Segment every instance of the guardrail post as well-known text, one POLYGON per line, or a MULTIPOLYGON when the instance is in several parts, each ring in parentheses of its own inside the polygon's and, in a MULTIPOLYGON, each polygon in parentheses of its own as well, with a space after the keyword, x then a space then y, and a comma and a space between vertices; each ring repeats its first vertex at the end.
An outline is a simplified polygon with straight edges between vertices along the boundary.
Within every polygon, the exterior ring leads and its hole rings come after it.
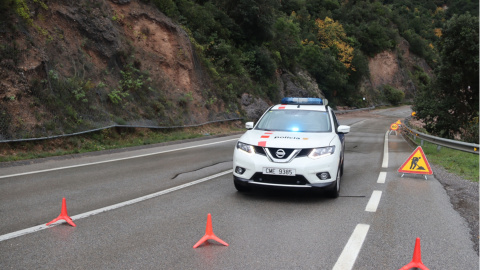
POLYGON ((424 140, 422 138, 421 142, 421 146, 424 146, 424 140))
POLYGON ((437 152, 439 152, 441 148, 441 146, 439 145, 437 145, 437 152))

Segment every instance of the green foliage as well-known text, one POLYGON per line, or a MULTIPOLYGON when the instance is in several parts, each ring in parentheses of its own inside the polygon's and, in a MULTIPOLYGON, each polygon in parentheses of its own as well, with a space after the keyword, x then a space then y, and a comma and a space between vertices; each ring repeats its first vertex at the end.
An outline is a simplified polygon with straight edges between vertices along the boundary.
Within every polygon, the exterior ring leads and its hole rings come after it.
POLYGON ((389 102, 393 105, 397 105, 401 103, 403 101, 405 94, 404 92, 389 85, 385 85, 384 88, 385 95, 388 102, 389 102))
POLYGON ((432 83, 430 88, 420 92, 415 101, 414 108, 417 112, 418 117, 424 120, 428 132, 447 138, 452 138, 459 133, 465 140, 478 143, 478 131, 472 131, 478 123, 479 101, 479 58, 478 54, 479 42, 479 18, 468 13, 460 16, 455 15, 445 24, 439 45, 440 53, 440 63, 436 71, 436 80, 432 83))
POLYGON ((16 0, 3 0, 1 1, 0 2, 0 14, 3 14, 8 12, 14 4, 15 3, 14 1, 16 0))
POLYGON ((124 92, 118 89, 113 89, 108 95, 108 96, 110 100, 113 104, 118 104, 125 98, 129 96, 129 94, 128 92, 124 92))
POLYGON ((322 48, 318 45, 311 43, 305 45, 303 54, 301 55, 302 63, 316 80, 322 90, 328 99, 332 99, 335 98, 341 94, 340 90, 344 89, 348 82, 348 75, 346 67, 339 61, 337 59, 335 54, 331 52, 329 48, 322 48))
POLYGON ((276 62, 283 67, 289 68, 290 69, 296 66, 299 56, 302 51, 301 40, 299 35, 300 33, 300 28, 298 23, 293 20, 293 18, 279 17, 274 25, 275 34, 272 40, 270 50, 275 51, 279 53, 276 62))
MULTIPOLYGON (((443 146, 440 150, 437 150, 437 145, 426 142, 425 141, 422 147, 429 161, 430 162, 441 166, 450 172, 461 176, 465 179, 474 182, 479 182, 479 155, 452 149, 443 146)), ((420 142, 419 137, 416 141, 417 146, 420 142)))
MULTIPOLYGON (((37 31, 46 36, 48 35, 48 32, 44 29, 34 23, 29 7, 26 0, 14 0, 12 1, 7 1, 6 5, 13 5, 14 7, 15 13, 21 17, 28 25, 33 26, 37 31)), ((40 7, 45 10, 48 10, 48 6, 42 1, 38 0, 33 0, 32 6, 36 8, 40 7)))
POLYGON ((119 82, 120 91, 126 92, 131 91, 129 92, 133 92, 137 91, 142 88, 145 82, 144 75, 140 73, 140 70, 139 70, 132 65, 134 64, 128 64, 123 71, 120 71, 122 78, 119 82))
POLYGON ((19 60, 21 51, 16 41, 12 41, 11 44, 0 44, 0 59, 3 59, 5 62, 8 58, 8 60, 12 60, 15 65, 17 65, 19 60))
MULTIPOLYGON (((155 5, 162 11, 182 23, 204 64, 216 83, 215 91, 225 101, 241 94, 240 88, 228 93, 219 93, 226 90, 228 85, 238 85, 246 91, 270 97, 273 88, 269 86, 279 69, 295 70, 299 68, 308 70, 315 78, 320 88, 333 101, 340 103, 357 104, 359 99, 359 92, 363 79, 369 76, 367 57, 372 57, 382 51, 395 49, 401 36, 410 43, 410 51, 420 57, 424 57, 431 66, 437 63, 437 52, 438 32, 443 20, 449 16, 438 1, 430 0, 419 2, 409 0, 361 1, 315 0, 287 0, 283 1, 269 0, 264 1, 252 0, 154 0, 155 5), (319 36, 316 20, 327 21, 327 17, 332 19, 337 29, 345 29, 331 42, 326 42, 327 35, 319 36)), ((422 75, 413 74, 417 88, 421 88, 420 82, 429 80, 422 75)))
POLYGON ((248 43, 258 44, 262 42, 271 40, 274 35, 273 26, 275 22, 275 11, 278 9, 279 1, 273 0, 255 1, 257 0, 230 0, 226 6, 226 12, 235 22, 240 28, 244 37, 247 37, 248 43))
POLYGON ((176 17, 178 14, 177 6, 173 0, 153 0, 152 2, 154 3, 156 7, 166 15, 170 17, 176 17))
POLYGON ((188 93, 182 93, 177 102, 180 107, 186 107, 194 100, 193 98, 193 94, 190 92, 186 92, 188 93))
POLYGON ((8 135, 10 132, 9 128, 10 128, 11 121, 12 116, 9 113, 5 108, 0 108, 0 134, 8 135))

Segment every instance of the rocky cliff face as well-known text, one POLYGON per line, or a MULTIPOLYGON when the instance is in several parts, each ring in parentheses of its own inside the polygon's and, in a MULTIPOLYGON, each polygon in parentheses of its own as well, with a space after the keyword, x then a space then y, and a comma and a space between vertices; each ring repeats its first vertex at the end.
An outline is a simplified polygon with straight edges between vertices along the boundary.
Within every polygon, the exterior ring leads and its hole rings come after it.
POLYGON ((370 80, 366 82, 369 88, 377 92, 381 91, 382 87, 386 85, 392 86, 405 92, 406 98, 412 98, 416 91, 416 87, 412 77, 412 75, 417 67, 427 73, 430 77, 433 76, 433 72, 424 59, 418 57, 410 53, 409 49, 409 45, 406 40, 402 39, 395 51, 385 51, 377 55, 369 60, 370 80))
POLYGON ((187 33, 154 7, 138 1, 48 1, 48 10, 40 8, 31 11, 35 26, 16 30, 14 25, 23 25, 17 20, 7 30, 0 33, 0 42, 12 46, 12 51, 3 50, 5 56, 0 63, 0 116, 0 137, 7 138, 17 136, 27 137, 79 131, 115 123, 165 126, 203 123, 207 121, 231 117, 224 114, 221 99, 206 105, 206 100, 213 97, 208 92, 209 82, 197 60, 187 33))
MULTIPOLYGON (((256 120, 272 102, 244 93, 238 103, 239 108, 228 108, 221 99, 215 96, 210 80, 196 56, 195 51, 186 32, 154 7, 141 1, 119 0, 88 1, 50 0, 46 9, 39 6, 30 10, 34 26, 24 26, 18 19, 0 30, 0 44, 8 44, 2 48, 0 64, 0 139, 38 137, 77 132, 117 124, 125 124, 147 126, 177 126, 202 123, 213 120, 235 118, 245 114, 247 120, 256 120)), ((377 89, 386 83, 408 92, 415 91, 403 64, 424 65, 421 60, 411 57, 406 46, 400 46, 397 52, 384 52, 370 60, 371 79, 365 80, 364 89, 377 89), (400 62, 399 55, 405 59, 400 62)), ((301 70, 291 73, 279 70, 277 76, 278 98, 286 96, 324 96, 316 82, 305 72, 301 70)))

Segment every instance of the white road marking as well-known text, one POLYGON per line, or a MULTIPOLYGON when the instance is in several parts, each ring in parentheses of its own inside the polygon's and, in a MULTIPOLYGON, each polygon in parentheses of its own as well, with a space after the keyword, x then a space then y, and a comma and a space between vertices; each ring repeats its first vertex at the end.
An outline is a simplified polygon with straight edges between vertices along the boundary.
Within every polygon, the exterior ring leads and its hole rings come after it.
POLYGON ((385 135, 384 146, 384 153, 382 165, 382 168, 388 168, 388 130, 385 135))
POLYGON ((361 124, 367 120, 362 120, 360 121, 352 124, 349 126, 353 126, 361 124))
POLYGON ((377 182, 378 183, 382 184, 385 183, 387 173, 385 172, 380 172, 377 182))
POLYGON ((374 190, 367 205, 365 209, 365 211, 370 212, 376 212, 377 209, 382 195, 382 191, 374 190))
MULTIPOLYGON (((127 201, 102 208, 73 216, 70 218, 75 221, 81 219, 98 214, 126 206, 153 198, 194 185, 211 180, 216 178, 227 174, 232 173, 233 170, 228 170, 213 175, 178 186, 151 194, 127 201)), ((0 242, 17 237, 28 234, 59 225, 60 224, 65 223, 65 221, 59 221, 48 226, 45 224, 33 227, 10 233, 2 235, 0 235, 0 242)))
POLYGON ((346 270, 353 269, 354 264, 366 237, 370 227, 370 225, 366 224, 358 224, 355 229, 344 248, 332 270, 346 270))
POLYGON ((8 175, 0 176, 0 179, 5 178, 20 176, 28 175, 46 172, 61 170, 81 167, 101 164, 132 159, 145 157, 155 155, 171 152, 179 151, 189 149, 195 148, 227 142, 235 140, 239 140, 237 138, 216 142, 193 146, 186 147, 169 150, 152 153, 121 158, 88 163, 62 167, 48 169, 28 172, 21 173, 8 175))
MULTIPOLYGON (((336 263, 333 268, 333 270, 349 270, 353 269, 353 267, 367 235, 370 227, 370 225, 366 224, 358 224, 355 229, 339 257, 336 263)), ((365 211, 372 212, 376 212, 382 195, 382 191, 374 190, 366 207, 365 211)), ((388 168, 388 130, 385 135, 384 146, 384 153, 383 157, 382 168, 388 168)), ((387 172, 380 172, 379 177, 378 175, 377 183, 385 183, 387 172)))

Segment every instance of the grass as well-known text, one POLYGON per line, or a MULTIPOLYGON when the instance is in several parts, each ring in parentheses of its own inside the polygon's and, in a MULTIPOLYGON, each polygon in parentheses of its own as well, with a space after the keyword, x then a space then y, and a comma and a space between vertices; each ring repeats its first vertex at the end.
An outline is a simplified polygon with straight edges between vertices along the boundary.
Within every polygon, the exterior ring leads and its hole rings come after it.
MULTIPOLYGON (((443 167, 449 172, 458 175, 467 180, 474 182, 479 182, 479 155, 448 148, 442 146, 440 150, 437 150, 437 145, 424 141, 422 148, 429 162, 443 167)), ((419 137, 415 142, 418 144, 420 143, 419 137)))
POLYGON ((245 131, 239 122, 231 122, 229 123, 223 123, 211 124, 196 128, 171 129, 163 130, 114 128, 77 136, 67 137, 55 139, 25 142, 7 143, 0 143, 0 162, 8 162, 58 156, 91 152, 105 150, 117 149, 136 146, 147 145, 166 142, 197 138, 215 135, 226 135, 245 131))

